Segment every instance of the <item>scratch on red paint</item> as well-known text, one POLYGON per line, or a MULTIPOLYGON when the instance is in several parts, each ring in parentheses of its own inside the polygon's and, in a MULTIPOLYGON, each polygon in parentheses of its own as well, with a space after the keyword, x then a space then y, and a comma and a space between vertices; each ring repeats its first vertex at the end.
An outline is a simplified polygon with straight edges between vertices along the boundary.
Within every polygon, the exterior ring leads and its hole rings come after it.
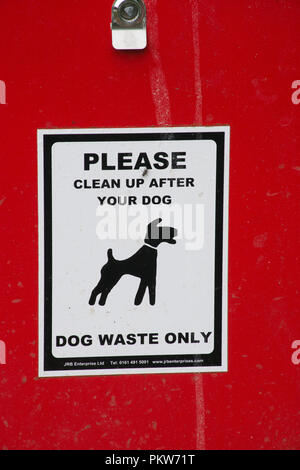
POLYGON ((150 81, 153 100, 155 108, 156 120, 158 125, 172 126, 169 93, 159 51, 160 48, 159 43, 158 24, 157 5, 157 0, 149 0, 147 4, 148 11, 150 12, 151 20, 148 25, 149 35, 149 48, 151 56, 150 75, 150 81))

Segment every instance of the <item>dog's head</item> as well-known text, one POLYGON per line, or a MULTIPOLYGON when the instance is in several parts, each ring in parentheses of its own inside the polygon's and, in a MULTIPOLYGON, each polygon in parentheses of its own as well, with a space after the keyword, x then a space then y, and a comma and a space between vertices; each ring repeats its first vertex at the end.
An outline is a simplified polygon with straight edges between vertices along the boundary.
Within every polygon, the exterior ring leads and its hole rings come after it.
POLYGON ((173 238, 177 236, 177 229, 170 227, 163 227, 158 225, 162 222, 162 219, 160 218, 153 221, 148 225, 147 230, 145 241, 148 244, 155 247, 164 242, 171 244, 176 244, 175 238, 173 238))

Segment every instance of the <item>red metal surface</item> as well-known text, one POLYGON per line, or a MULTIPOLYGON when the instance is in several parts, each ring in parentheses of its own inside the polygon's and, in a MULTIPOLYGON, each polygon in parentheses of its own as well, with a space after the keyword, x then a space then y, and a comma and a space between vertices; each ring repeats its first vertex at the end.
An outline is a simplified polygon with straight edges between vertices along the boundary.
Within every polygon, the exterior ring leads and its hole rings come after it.
POLYGON ((1 244, 0 339, 7 344, 7 364, 0 366, 0 449, 295 449, 300 447, 299 402, 300 365, 292 364, 292 341, 300 339, 298 287, 299 277, 298 191, 299 177, 299 125, 300 107, 292 103, 292 82, 300 78, 299 57, 300 3, 296 0, 237 0, 184 1, 148 0, 149 48, 142 52, 117 52, 112 49, 109 29, 111 0, 22 0, 1 0, 0 78, 7 87, 6 104, 0 104, 0 130, 1 174, 0 178, 1 244), (158 375, 81 378, 37 379, 37 159, 36 128, 114 127, 194 124, 229 124, 231 129, 230 228, 229 263, 229 373, 196 375, 158 375))

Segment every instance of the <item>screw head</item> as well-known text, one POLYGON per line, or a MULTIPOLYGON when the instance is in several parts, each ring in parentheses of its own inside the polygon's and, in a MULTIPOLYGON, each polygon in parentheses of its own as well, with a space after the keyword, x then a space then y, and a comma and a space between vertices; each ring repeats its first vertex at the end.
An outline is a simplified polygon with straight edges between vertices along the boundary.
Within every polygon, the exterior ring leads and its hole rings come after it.
POLYGON ((135 21, 139 15, 140 11, 139 6, 135 1, 129 0, 121 5, 119 10, 119 14, 121 19, 128 22, 135 21))

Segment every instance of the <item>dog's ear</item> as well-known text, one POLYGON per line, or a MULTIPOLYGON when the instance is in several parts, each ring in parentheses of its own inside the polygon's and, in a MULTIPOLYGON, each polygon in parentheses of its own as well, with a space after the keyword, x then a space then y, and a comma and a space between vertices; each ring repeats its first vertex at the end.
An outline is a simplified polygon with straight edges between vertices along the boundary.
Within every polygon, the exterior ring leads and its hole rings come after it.
POLYGON ((148 229, 149 229, 154 226, 156 226, 160 223, 162 222, 162 218, 159 218, 153 221, 148 225, 148 229))
POLYGON ((159 240, 160 237, 161 227, 158 227, 158 223, 159 224, 163 221, 161 220, 163 219, 159 218, 150 223, 149 225, 148 223, 146 238, 148 241, 149 243, 149 240, 155 241, 159 240))

